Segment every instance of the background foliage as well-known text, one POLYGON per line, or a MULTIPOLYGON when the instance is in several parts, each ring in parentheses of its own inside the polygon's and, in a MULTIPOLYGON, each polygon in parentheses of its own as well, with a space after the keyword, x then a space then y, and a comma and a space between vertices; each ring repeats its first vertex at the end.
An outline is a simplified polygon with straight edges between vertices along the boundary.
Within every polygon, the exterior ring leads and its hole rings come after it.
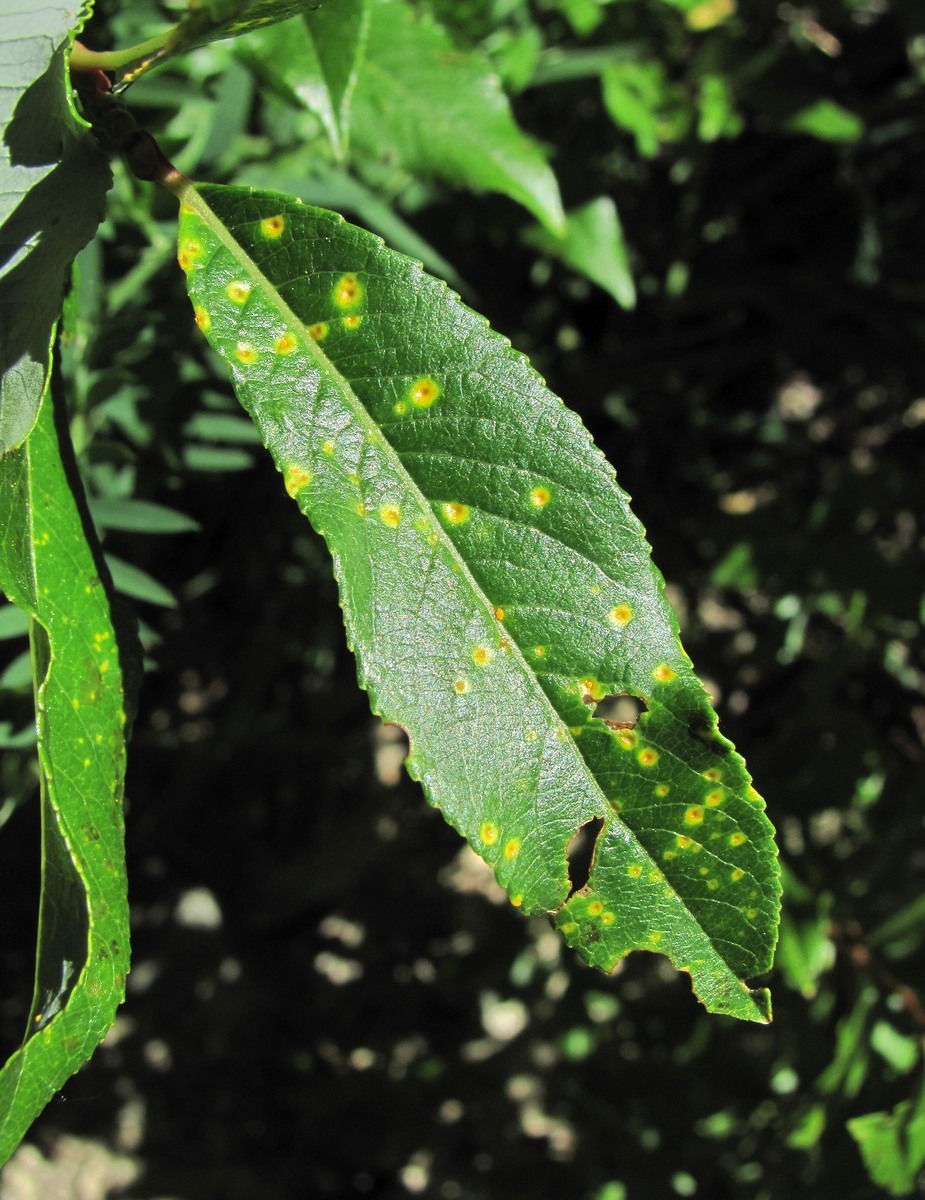
MULTIPOLYGON (((925 725, 922 625, 922 228, 925 14, 914 0, 831 0, 813 7, 579 0, 478 0, 428 4, 457 48, 488 55, 512 96, 519 123, 546 142, 567 210, 600 213, 572 243, 507 199, 472 194, 355 121, 346 159, 318 116, 272 80, 256 43, 215 43, 134 84, 130 105, 181 168, 200 178, 272 186, 342 210, 450 277, 580 413, 632 494, 681 617, 685 644, 716 698, 724 730, 744 752, 781 835, 786 903, 770 1029, 706 1017, 662 961, 637 954, 609 981, 576 963, 544 923, 515 915, 401 770, 402 743, 371 721, 344 638, 325 554, 287 499, 191 321, 175 259, 173 202, 119 170, 104 234, 81 255, 62 356, 78 453, 117 584, 139 603, 149 667, 132 747, 127 803, 135 956, 127 1003, 109 1043, 35 1126, 19 1167, 36 1171, 36 1147, 61 1162, 95 1140, 115 1155, 98 1168, 139 1196, 349 1195, 463 1197, 876 1196, 857 1138, 883 1186, 908 1195, 921 1165, 923 872, 921 770, 925 725), (896 1154, 903 1118, 914 1118, 904 1162, 896 1154)), ((37 839, 31 757, 15 750, 29 721, 20 642, 7 640, 0 877, 6 879, 1 1037, 18 1043, 31 995, 35 873, 23 846, 37 839)), ((84 40, 96 48, 131 45, 163 26, 163 13, 140 2, 123 11, 103 3, 84 40)))

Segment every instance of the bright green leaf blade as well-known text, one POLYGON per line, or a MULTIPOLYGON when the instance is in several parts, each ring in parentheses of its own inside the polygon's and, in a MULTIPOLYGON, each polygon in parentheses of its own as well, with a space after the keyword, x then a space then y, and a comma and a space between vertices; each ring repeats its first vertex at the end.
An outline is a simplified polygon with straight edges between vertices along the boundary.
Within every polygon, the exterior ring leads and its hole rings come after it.
POLYGON ((302 97, 307 106, 318 114, 325 126, 338 160, 345 157, 349 140, 351 100, 358 76, 358 70, 365 48, 369 24, 368 0, 338 0, 337 5, 306 14, 304 19, 318 64, 320 81, 308 92, 302 91, 302 97))
POLYGON ((125 753, 122 673, 108 602, 62 460, 51 397, 46 395, 36 424, 25 445, 0 461, 0 587, 32 619, 33 659, 36 665, 38 745, 42 792, 42 882, 34 1000, 24 1043, 0 1071, 0 1163, 5 1162, 47 1101, 87 1059, 105 1035, 123 998, 129 950, 122 808, 121 804, 125 753))
POLYGON ((366 54, 353 99, 353 137, 371 153, 392 157, 410 172, 422 172, 475 190, 502 193, 523 205, 555 234, 565 227, 557 183, 538 145, 518 128, 498 80, 479 57, 456 50, 442 27, 401 0, 371 0, 369 34, 366 54))
POLYGON ((625 309, 635 308, 636 292, 626 244, 616 207, 611 197, 602 196, 567 214, 567 222, 564 236, 557 239, 544 230, 529 230, 525 236, 528 242, 547 252, 561 257, 568 265, 605 290, 625 309))
POLYGON ((71 107, 66 62, 75 19, 74 6, 55 2, 0 14, 0 456, 23 443, 35 421, 48 375, 53 327, 59 315, 70 262, 94 233, 103 216, 103 201, 112 179, 108 163, 71 107))
POLYGON ((526 911, 556 912, 564 935, 591 961, 609 970, 632 948, 659 950, 692 975, 698 996, 713 1010, 766 1021, 768 993, 748 991, 743 981, 769 969, 775 937, 780 892, 772 830, 740 757, 716 729, 716 718, 683 650, 644 536, 610 468, 581 425, 514 350, 438 281, 341 217, 276 194, 213 186, 197 192, 180 176, 167 180, 181 199, 179 253, 200 328, 229 364, 239 398, 254 419, 292 494, 332 550, 348 632, 374 711, 406 728, 410 737, 409 769, 526 911), (566 848, 578 829, 595 818, 604 820, 589 885, 570 900, 566 848), (645 700, 648 710, 635 729, 614 729, 593 715, 590 701, 625 692, 645 700))

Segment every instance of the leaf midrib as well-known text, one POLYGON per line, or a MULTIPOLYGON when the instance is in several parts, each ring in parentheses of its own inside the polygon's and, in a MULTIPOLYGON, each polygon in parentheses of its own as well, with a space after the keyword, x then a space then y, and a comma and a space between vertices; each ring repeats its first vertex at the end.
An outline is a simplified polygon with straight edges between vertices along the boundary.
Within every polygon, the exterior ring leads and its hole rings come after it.
MULTIPOLYGON (((166 182, 180 201, 200 217, 280 315, 287 328, 297 335, 304 350, 337 389, 366 433, 375 439, 389 459, 393 468, 430 517, 434 530, 444 538, 462 575, 492 621, 496 622, 493 605, 473 576, 468 564, 450 534, 434 517, 431 502, 402 462, 400 456, 346 379, 308 332, 306 324, 281 296, 278 289, 263 272, 190 181, 183 176, 166 182)), ((598 778, 579 747, 576 739, 544 689, 517 642, 505 632, 506 639, 513 647, 523 675, 564 734, 560 741, 576 759, 584 776, 591 781, 601 800, 601 816, 608 822, 615 822, 624 828, 637 848, 655 869, 658 865, 633 828, 627 825, 614 810, 598 778)), ((713 946, 713 942, 674 884, 663 874, 688 916, 708 944, 713 946)), ((716 951, 731 975, 736 974, 723 956, 716 951)))

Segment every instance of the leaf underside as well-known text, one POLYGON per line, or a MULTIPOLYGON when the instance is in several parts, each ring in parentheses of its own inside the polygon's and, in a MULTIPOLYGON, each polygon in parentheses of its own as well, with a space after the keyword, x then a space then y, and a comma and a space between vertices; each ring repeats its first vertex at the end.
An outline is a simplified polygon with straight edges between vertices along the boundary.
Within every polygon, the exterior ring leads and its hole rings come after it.
POLYGON ((122 806, 125 751, 122 675, 106 591, 101 582, 61 456, 51 396, 46 394, 35 426, 24 445, 0 460, 0 588, 30 618, 37 684, 37 718, 42 814, 42 879, 34 996, 25 1041, 0 1070, 0 1165, 7 1160, 36 1116, 59 1088, 88 1059, 112 1024, 116 1008, 123 998, 129 946, 122 806))
POLYGON ((199 327, 228 364, 239 399, 255 421, 293 496, 332 551, 349 640, 375 712, 408 730, 408 769, 526 912, 546 912, 588 961, 609 971, 633 948, 662 952, 692 977, 695 991, 709 1009, 748 1019, 769 1020, 768 992, 748 990, 745 981, 769 969, 776 933, 779 887, 773 832, 741 759, 724 736, 678 639, 677 625, 643 535, 614 474, 578 419, 550 392, 522 356, 435 278, 339 216, 272 193, 211 186, 197 189, 177 178, 167 182, 181 199, 179 251, 199 327), (589 881, 571 897, 566 850, 577 829, 602 820, 589 881), (593 702, 611 695, 637 696, 647 707, 634 728, 615 728, 593 715, 593 702))
POLYGON ((90 240, 102 218, 105 194, 112 180, 108 162, 70 106, 65 61, 75 20, 75 6, 57 1, 38 5, 33 11, 0 13, 0 456, 23 443, 35 422, 48 376, 53 329, 60 311, 69 265, 79 250, 90 240))

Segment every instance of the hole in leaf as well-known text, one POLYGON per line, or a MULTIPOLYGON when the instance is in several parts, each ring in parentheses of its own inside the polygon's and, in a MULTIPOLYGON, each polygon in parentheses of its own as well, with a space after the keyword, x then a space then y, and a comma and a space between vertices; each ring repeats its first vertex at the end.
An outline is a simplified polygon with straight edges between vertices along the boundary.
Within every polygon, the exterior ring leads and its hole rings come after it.
POLYGON ((592 868, 596 843, 604 824, 603 818, 592 818, 581 826, 568 844, 566 850, 569 878, 571 887, 570 896, 578 892, 587 885, 592 868))
POLYGON ((607 695, 597 703, 593 715, 603 720, 613 728, 634 728, 641 715, 648 710, 645 701, 633 695, 627 694, 607 695))

